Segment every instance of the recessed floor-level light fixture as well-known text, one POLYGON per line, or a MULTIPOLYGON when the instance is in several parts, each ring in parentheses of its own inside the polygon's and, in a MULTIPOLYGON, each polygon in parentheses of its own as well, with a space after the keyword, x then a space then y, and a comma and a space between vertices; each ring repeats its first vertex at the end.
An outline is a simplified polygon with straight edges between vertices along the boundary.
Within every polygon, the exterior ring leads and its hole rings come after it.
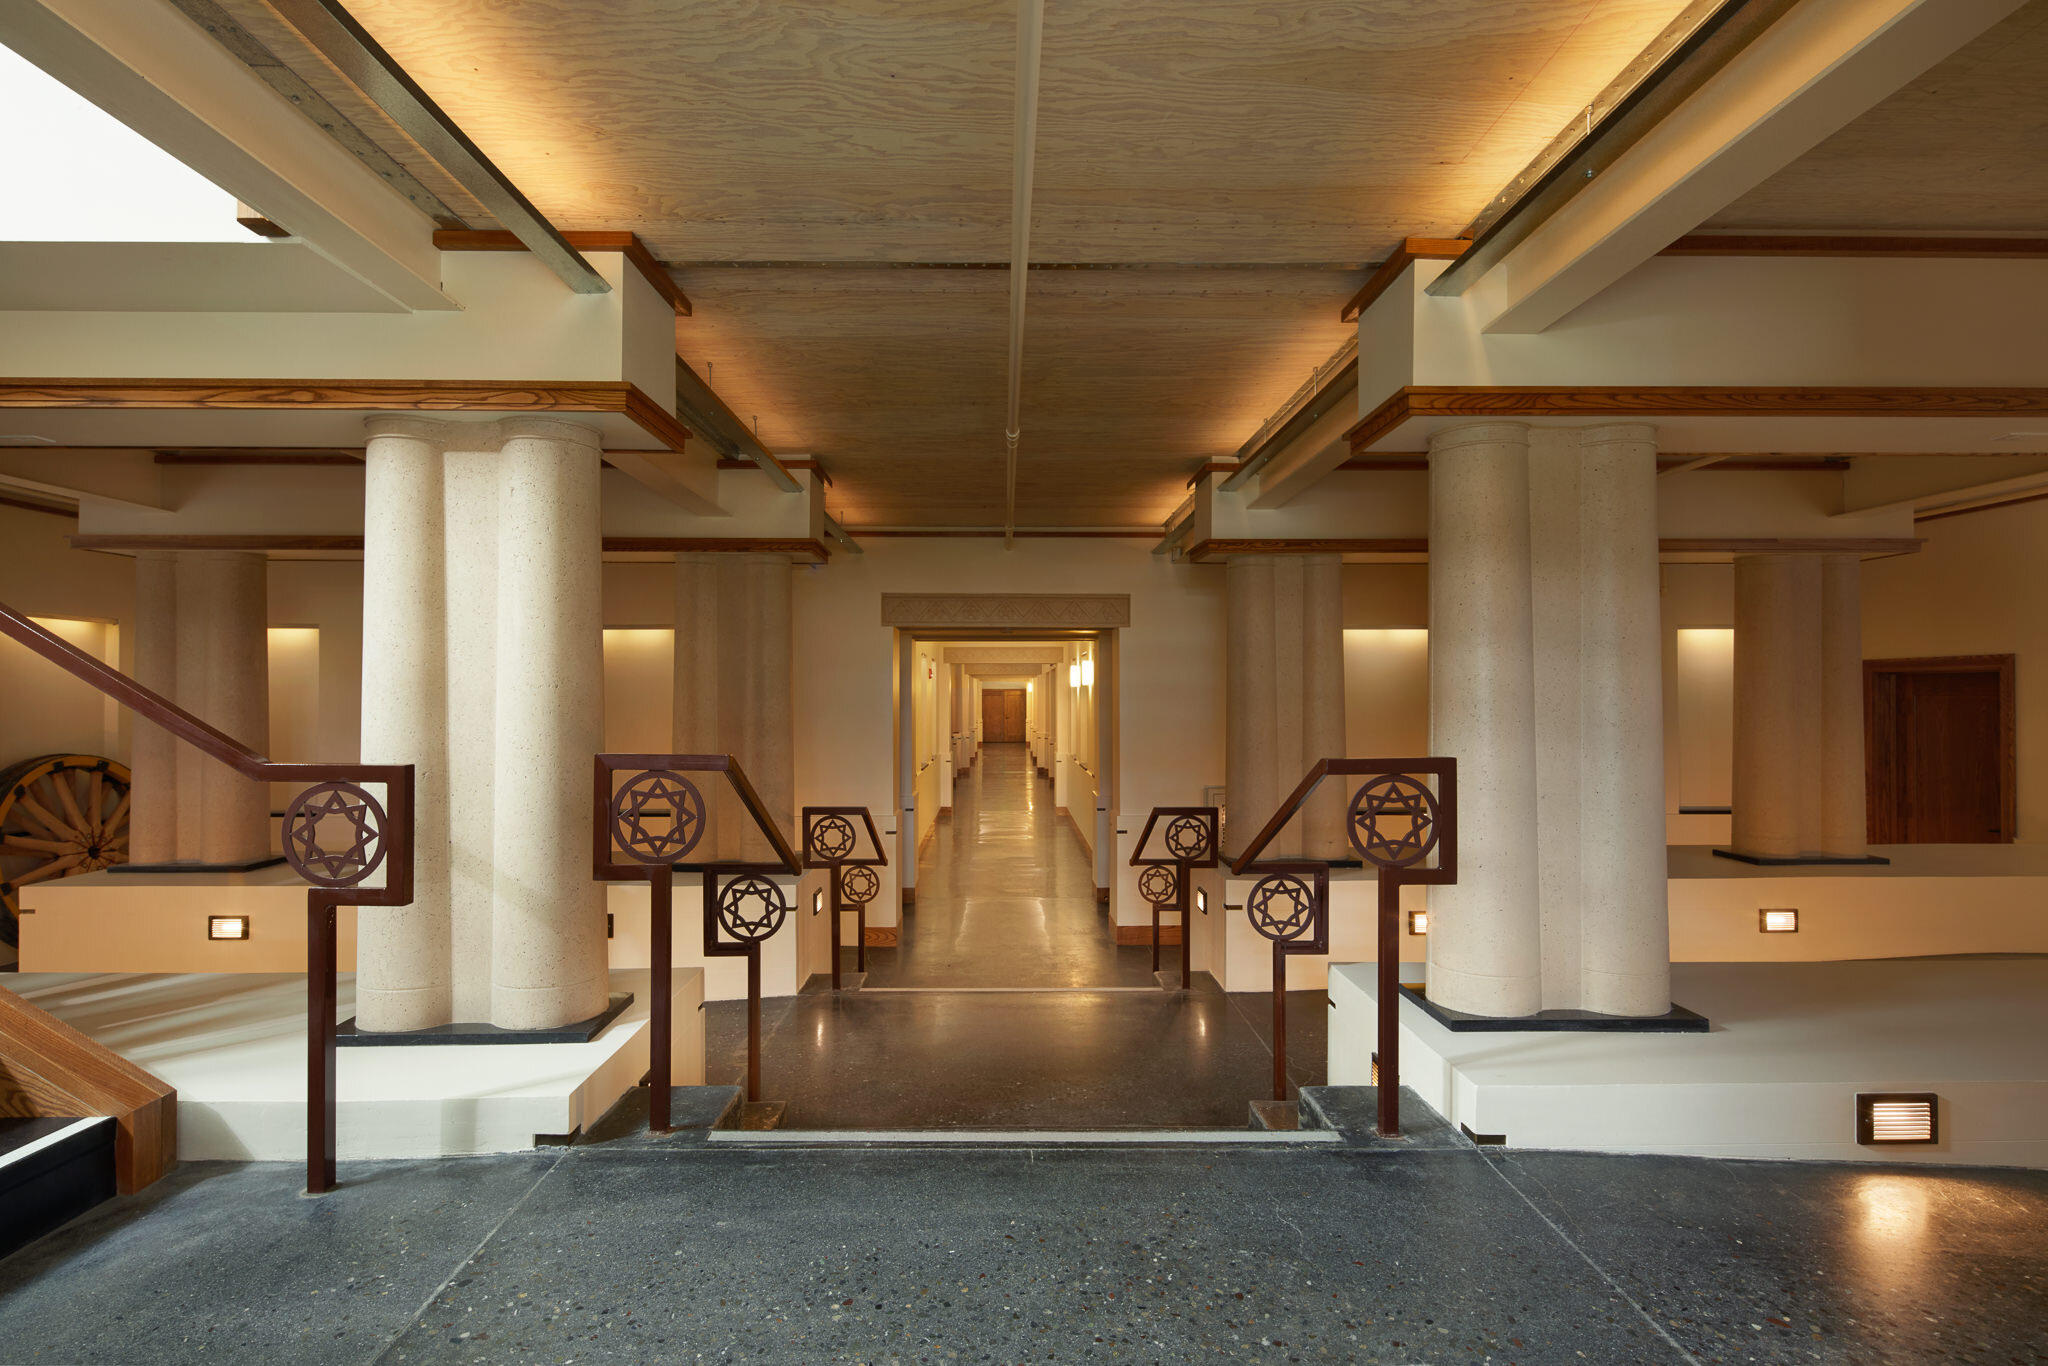
POLYGON ((814 917, 822 913, 823 906, 823 889, 814 889, 812 900, 811 912, 814 917))
POLYGON ((1208 911, 1206 889, 1197 888, 1195 892, 1195 904, 1199 913, 1206 915, 1208 911))
POLYGON ((1798 932, 1798 910, 1794 908, 1760 908, 1760 932, 1769 933, 1798 932))
POLYGON ((615 937, 615 913, 607 912, 607 939, 609 940, 615 937))
POLYGON ((1376 1052, 1371 1052, 1370 1057, 1370 1084, 1376 1087, 1379 1083, 1379 1059, 1376 1052))
POLYGON ((1857 1141, 1859 1145, 1931 1144, 1938 1142, 1938 1096, 1933 1093, 1859 1093, 1856 1097, 1857 1141))
POLYGON ((1428 933, 1428 921, 1429 913, 1425 910, 1415 910, 1407 913, 1408 927, 1410 935, 1423 936, 1428 933))
POLYGON ((207 921, 207 939, 212 940, 248 940, 250 936, 250 922, 247 916, 209 915, 207 921))

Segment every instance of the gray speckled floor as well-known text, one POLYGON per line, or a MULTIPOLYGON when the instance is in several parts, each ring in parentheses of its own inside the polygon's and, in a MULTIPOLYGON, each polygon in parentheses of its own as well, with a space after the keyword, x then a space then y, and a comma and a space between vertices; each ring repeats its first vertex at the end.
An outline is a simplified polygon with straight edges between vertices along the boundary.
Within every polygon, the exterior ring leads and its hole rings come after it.
POLYGON ((187 1165, 146 1195, 118 1200, 0 1265, 0 1361, 78 1363, 471 1363, 1196 1361, 1451 1363, 2048 1363, 2048 1174, 1439 1150, 1146 1148, 746 1149, 681 1139, 434 1163, 345 1165, 339 1193, 307 1202, 292 1166, 187 1165))

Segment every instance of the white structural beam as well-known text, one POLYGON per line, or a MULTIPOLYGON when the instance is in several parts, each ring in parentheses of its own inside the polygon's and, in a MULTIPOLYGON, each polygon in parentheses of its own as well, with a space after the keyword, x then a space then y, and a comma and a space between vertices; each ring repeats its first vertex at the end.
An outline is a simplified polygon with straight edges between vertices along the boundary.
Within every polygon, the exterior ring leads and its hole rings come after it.
POLYGON ((1857 460, 1844 478, 1843 511, 1837 516, 1849 518, 1906 508, 1919 512, 1955 507, 1987 500, 1996 501, 2048 488, 2048 454, 2015 455, 1939 455, 1888 459, 1867 457, 1857 460))
POLYGON ((439 252, 432 246, 433 223, 182 13, 162 0, 12 0, 0 6, 0 41, 222 188, 287 228, 323 255, 403 307, 417 310, 458 308, 440 289, 439 252))
POLYGON ((164 493, 160 467, 155 462, 153 452, 145 450, 40 449, 32 448, 0 448, 0 491, 9 488, 79 500, 91 498, 141 509, 162 510, 171 506, 164 493))
POLYGON ((1539 333, 2019 7, 2023 0, 1803 0, 1502 260, 1479 285, 1493 314, 1487 332, 1539 333))

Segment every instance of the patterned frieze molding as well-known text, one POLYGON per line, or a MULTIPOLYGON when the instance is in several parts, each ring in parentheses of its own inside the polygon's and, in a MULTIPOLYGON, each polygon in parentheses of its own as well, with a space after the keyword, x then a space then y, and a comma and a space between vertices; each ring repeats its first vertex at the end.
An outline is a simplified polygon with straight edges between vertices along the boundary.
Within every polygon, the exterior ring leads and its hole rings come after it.
POLYGON ((1007 646, 966 645, 944 647, 942 651, 944 663, 975 666, 988 665, 1052 664, 1064 662, 1064 650, 1058 646, 1028 645, 1007 646))
POLYGON ((1127 627, 1131 622, 1128 594, 884 594, 881 603, 881 625, 908 628, 979 628, 1002 629, 1035 628, 1096 629, 1127 627))

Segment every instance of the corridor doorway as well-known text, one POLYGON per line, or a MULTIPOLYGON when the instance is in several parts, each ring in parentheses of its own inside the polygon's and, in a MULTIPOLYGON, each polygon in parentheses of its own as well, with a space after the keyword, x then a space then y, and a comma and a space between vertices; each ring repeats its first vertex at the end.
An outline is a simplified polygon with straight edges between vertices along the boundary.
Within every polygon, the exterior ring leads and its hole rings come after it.
POLYGON ((984 691, 982 699, 982 722, 984 743, 1022 743, 1026 741, 1025 705, 1027 694, 1023 689, 1004 688, 984 691))

